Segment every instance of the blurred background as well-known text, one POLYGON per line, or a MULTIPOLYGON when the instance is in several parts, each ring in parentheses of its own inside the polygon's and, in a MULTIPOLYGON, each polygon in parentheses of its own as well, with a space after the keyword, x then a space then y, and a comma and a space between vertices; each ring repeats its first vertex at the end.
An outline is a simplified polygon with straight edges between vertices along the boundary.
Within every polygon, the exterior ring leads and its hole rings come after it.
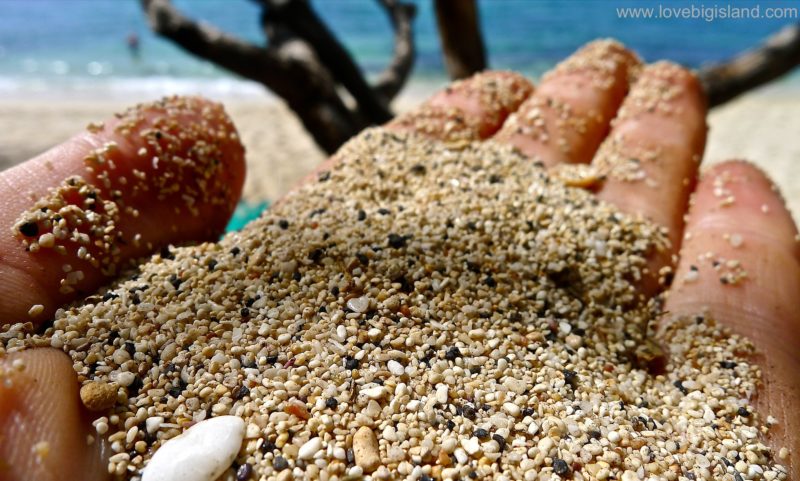
MULTIPOLYGON (((284 101, 261 82, 234 74, 209 60, 188 53, 175 41, 153 32, 142 0, 0 0, 0 168, 15 164, 67 138, 91 120, 103 118, 125 105, 169 94, 202 94, 224 102, 233 116, 248 150, 249 172, 245 195, 250 202, 257 203, 278 197, 331 150, 284 101)), ((783 19, 754 18, 744 19, 711 18, 725 8, 759 8, 762 16, 766 8, 800 6, 795 2, 718 2, 700 18, 631 18, 631 8, 707 8, 699 2, 586 1, 560 0, 477 0, 477 22, 483 43, 485 63, 491 68, 520 70, 534 79, 589 40, 612 36, 638 52, 647 62, 666 58, 696 69, 729 60, 800 19, 788 12, 783 19)), ((778 178, 794 209, 800 208, 800 183, 793 181, 800 173, 800 134, 800 76, 795 69, 775 81, 712 109, 708 162, 743 156, 754 160, 778 178)), ((309 7, 344 48, 367 82, 374 84, 394 57, 395 34, 385 0, 312 0, 309 7)), ((410 21, 415 53, 409 75, 401 80, 400 92, 378 99, 392 104, 392 112, 405 110, 448 82, 452 72, 446 63, 434 0, 411 0, 415 13, 410 21)), ((276 19, 271 32, 263 7, 272 0, 158 0, 201 28, 206 24, 259 47, 286 40, 284 16, 276 19)), ((380 118, 359 112, 358 129, 380 118)), ((354 100, 359 111, 361 100, 357 94, 344 97, 345 104, 354 100)))

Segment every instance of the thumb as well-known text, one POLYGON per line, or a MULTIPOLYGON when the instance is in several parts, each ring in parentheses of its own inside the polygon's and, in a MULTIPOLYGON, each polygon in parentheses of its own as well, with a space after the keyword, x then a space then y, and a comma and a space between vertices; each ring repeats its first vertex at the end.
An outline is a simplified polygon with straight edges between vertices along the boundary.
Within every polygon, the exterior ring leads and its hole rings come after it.
POLYGON ((240 195, 244 177, 244 151, 232 122, 219 104, 193 97, 170 97, 154 103, 137 105, 104 124, 91 124, 86 132, 25 163, 0 173, 0 290, 0 323, 29 322, 39 323, 50 317, 59 306, 92 292, 126 267, 131 261, 172 243, 212 239, 222 231, 240 195))
POLYGON ((104 458, 102 437, 92 430, 81 407, 78 391, 78 381, 70 359, 60 351, 47 348, 14 353, 0 360, 0 443, 0 481, 31 479, 44 481, 67 480, 98 480, 107 478, 107 463, 104 458))

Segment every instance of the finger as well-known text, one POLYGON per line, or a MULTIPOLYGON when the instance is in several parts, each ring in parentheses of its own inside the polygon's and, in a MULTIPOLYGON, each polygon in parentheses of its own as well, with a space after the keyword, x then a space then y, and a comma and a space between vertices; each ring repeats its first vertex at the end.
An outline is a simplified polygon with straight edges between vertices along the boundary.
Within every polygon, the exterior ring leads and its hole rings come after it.
POLYGON ((0 361, 0 454, 0 481, 31 479, 45 481, 52 480, 79 479, 88 481, 107 477, 107 467, 102 458, 99 440, 86 428, 88 424, 84 421, 77 387, 78 383, 70 359, 61 352, 53 349, 37 349, 12 354, 0 361))
POLYGON ((58 306, 91 292, 123 268, 127 262, 170 243, 212 239, 222 231, 240 195, 244 174, 243 151, 234 127, 220 105, 197 98, 174 97, 155 103, 137 106, 103 125, 90 126, 88 131, 30 161, 0 173, 0 282, 0 323, 46 320, 58 306))
POLYGON ((800 416, 796 415, 800 407, 800 319, 796 316, 800 308, 800 259, 796 226, 775 188, 762 172, 745 162, 730 162, 716 166, 704 175, 693 198, 686 228, 686 234, 674 283, 666 303, 666 310, 674 315, 695 314, 707 309, 715 319, 752 341, 759 352, 764 384, 758 400, 760 412, 765 416, 773 415, 779 423, 770 430, 772 446, 776 451, 785 446, 793 454, 794 475, 788 479, 799 479, 800 473, 796 457, 800 449, 800 416))
POLYGON ((462 81, 458 81, 436 94, 417 108, 399 116, 388 124, 388 128, 413 131, 446 141, 479 140, 487 138, 496 132, 510 113, 516 110, 533 90, 532 84, 522 76, 511 72, 489 71, 480 73, 462 81))
POLYGON ((563 163, 588 163, 608 131, 610 123, 628 90, 629 78, 638 69, 640 62, 637 56, 615 41, 601 40, 587 44, 545 76, 536 92, 507 120, 496 136, 496 140, 514 145, 523 153, 550 166, 563 163))
POLYGON ((676 253, 679 244, 688 197, 694 187, 697 169, 704 149, 707 129, 705 121, 706 105, 701 87, 695 76, 686 69, 667 62, 660 62, 644 68, 623 104, 608 136, 601 146, 593 162, 595 167, 608 177, 598 195, 629 213, 641 214, 669 230, 671 240, 676 253))

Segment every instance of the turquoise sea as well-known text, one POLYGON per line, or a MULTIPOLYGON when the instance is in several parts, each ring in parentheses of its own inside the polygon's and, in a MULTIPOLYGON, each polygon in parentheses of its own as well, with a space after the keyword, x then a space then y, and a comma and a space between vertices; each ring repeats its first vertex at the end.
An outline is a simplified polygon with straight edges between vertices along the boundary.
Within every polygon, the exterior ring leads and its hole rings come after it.
MULTIPOLYGON (((241 81, 208 63, 197 59, 151 33, 137 0, 0 0, 0 96, 63 95, 65 90, 78 95, 130 96, 201 91, 213 95, 263 95, 260 85, 241 81), (125 41, 131 33, 140 39, 140 56, 134 59, 125 41)), ((691 66, 722 60, 753 45, 786 24, 799 21, 799 18, 769 19, 763 17, 767 8, 800 6, 795 2, 740 1, 722 2, 678 1, 674 2, 546 0, 480 0, 479 6, 491 67, 515 69, 536 76, 588 40, 612 35, 634 48, 647 60, 666 58, 691 66), (696 18, 621 19, 620 9, 637 7, 666 9, 691 8, 705 16, 696 18), (724 9, 757 7, 762 18, 718 19, 724 9)), ((314 7, 347 46, 368 75, 380 71, 391 54, 391 30, 388 20, 375 0, 313 0, 314 7)), ((253 0, 173 0, 184 13, 212 23, 254 42, 264 42, 258 26, 259 8, 253 0)), ((429 0, 417 0, 418 14, 415 23, 418 56, 410 89, 444 83, 444 72, 432 8, 429 0)))

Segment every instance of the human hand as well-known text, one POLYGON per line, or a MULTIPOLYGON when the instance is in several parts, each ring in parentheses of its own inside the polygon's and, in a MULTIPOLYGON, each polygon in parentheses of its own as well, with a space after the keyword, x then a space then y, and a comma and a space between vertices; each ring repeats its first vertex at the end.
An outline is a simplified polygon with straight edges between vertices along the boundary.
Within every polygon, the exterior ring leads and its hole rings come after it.
MULTIPOLYGON (((796 449, 798 420, 790 414, 797 408, 799 331, 792 315, 796 307, 795 295, 800 282, 795 241, 796 229, 784 205, 762 173, 745 163, 727 163, 710 170, 699 183, 685 228, 683 220, 705 138, 704 105, 697 81, 684 70, 664 63, 644 68, 628 94, 628 76, 639 67, 635 58, 624 50, 605 44, 594 44, 547 77, 527 101, 532 88, 524 79, 511 74, 489 73, 461 83, 393 122, 391 128, 414 130, 449 141, 488 139, 511 143, 527 154, 549 166, 593 161, 609 175, 603 182, 591 182, 601 198, 628 212, 646 215, 669 230, 674 255, 684 239, 666 310, 671 314, 693 314, 708 306, 718 320, 752 339, 763 356, 764 387, 759 396, 759 409, 779 419, 769 436, 772 447, 796 449), (696 260, 706 252, 741 261, 748 278, 724 284, 709 262, 696 260), (608 127, 621 103, 617 121, 608 127), (691 266, 700 267, 697 276, 691 266)), ((56 465, 76 467, 82 453, 76 384, 68 361, 50 351, 24 352, 27 376, 40 381, 20 397, 3 396, 11 413, 23 405, 28 407, 4 436, 20 436, 15 449, 3 454, 9 466, 25 468, 25 473, 43 473, 37 479, 48 479, 25 449, 42 439, 52 439, 49 457, 56 465), (63 407, 44 416, 51 404, 63 407), (49 390, 41 385, 63 387, 49 390), (53 425, 68 427, 53 431, 53 425)), ((669 255, 653 258, 651 272, 657 272, 674 261, 669 255)), ((650 296, 659 288, 652 278, 641 289, 650 296)), ((50 471, 51 480, 60 476, 50 471)), ((83 466, 75 472, 89 472, 83 466)))
MULTIPOLYGON (((172 244, 218 239, 240 196, 244 178, 244 152, 235 129, 220 105, 197 98, 173 98, 135 107, 103 124, 89 125, 87 131, 29 161, 0 173, 0 318, 0 324, 33 322, 37 326, 52 318, 57 307, 94 292, 140 259, 172 244), (40 211, 36 200, 53 197, 50 189, 60 189, 66 203, 77 207, 63 210, 52 202, 49 217, 60 215, 65 218, 64 238, 53 237, 54 228, 46 219, 24 220, 40 211), (99 195, 64 185, 66 179, 78 175, 100 189, 99 195), (70 240, 78 232, 90 235, 85 242, 70 240), (114 201, 113 210, 106 211, 101 201, 114 201), (65 282, 74 273, 81 273, 74 283, 65 282), (104 229, 98 246, 97 227, 104 229), (102 220, 91 227, 91 218, 102 220), (62 254, 55 246, 65 246, 62 254), (94 209, 88 199, 96 200, 94 209)), ((0 390, 0 479, 93 479, 105 477, 106 467, 97 450, 85 448, 89 431, 77 392, 75 374, 67 357, 52 349, 38 349, 20 354, 26 365, 26 381, 0 390), (39 464, 33 447, 48 445, 47 463, 39 464)), ((13 356, 8 356, 0 369, 13 369, 13 356)))

